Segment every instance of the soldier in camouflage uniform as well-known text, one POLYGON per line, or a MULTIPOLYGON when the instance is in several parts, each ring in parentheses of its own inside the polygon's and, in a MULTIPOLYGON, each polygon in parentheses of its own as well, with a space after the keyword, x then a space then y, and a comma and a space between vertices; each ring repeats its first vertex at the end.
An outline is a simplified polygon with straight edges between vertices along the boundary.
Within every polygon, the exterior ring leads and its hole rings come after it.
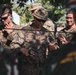
MULTIPOLYGON (((72 30, 73 31, 74 29, 74 32, 69 34, 72 35, 71 40, 69 35, 69 37, 68 41, 70 39, 69 43, 67 40, 68 43, 63 46, 58 50, 52 52, 52 53, 47 60, 46 64, 47 63, 46 67, 47 66, 46 70, 46 74, 44 75, 76 75, 76 32, 74 27, 72 30)), ((72 19, 71 23, 72 21, 75 25, 74 21, 75 21, 76 23, 76 8, 73 8, 66 14, 71 16, 69 16, 65 17, 69 19, 70 17, 70 21, 72 19), (74 20, 73 19, 74 17, 74 20)), ((70 22, 69 25, 72 25, 70 22)), ((68 36, 67 34, 66 37, 68 36)))
MULTIPOLYGON (((31 5, 31 9, 30 10, 32 14, 32 16, 34 12, 39 9, 43 9, 42 4, 40 3, 34 3, 31 5)), ((31 25, 32 24, 34 20, 32 20, 32 21, 26 24, 27 25, 31 25)))
MULTIPOLYGON (((6 5, 4 6, 3 6, 1 14, 1 19, 4 25, 4 27, 0 32, 0 44, 5 46, 6 49, 7 47, 8 52, 10 50, 11 52, 11 50, 14 51, 15 51, 16 48, 18 51, 19 51, 18 47, 19 49, 22 45, 24 41, 24 36, 22 31, 18 30, 19 29, 21 28, 13 22, 12 19, 12 12, 11 8, 7 5, 6 5)), ((10 63, 12 67, 10 68, 12 68, 14 64, 11 63, 15 62, 15 57, 16 59, 15 54, 12 54, 8 57, 10 57, 10 63), (13 55, 13 56, 12 57, 12 55, 13 55)), ((6 51, 7 50, 5 50, 5 51, 6 51)), ((13 53, 14 52, 12 52, 12 53, 13 53)), ((8 60, 9 62, 9 59, 8 60)), ((13 74, 13 73, 12 72, 12 74, 13 74)), ((14 75, 15 75, 15 74, 14 73, 14 75)))
MULTIPOLYGON (((54 24, 52 20, 48 18, 44 24, 43 27, 50 31, 54 31, 55 29, 54 28, 54 24)), ((32 14, 36 12, 36 11, 40 9, 45 11, 47 10, 43 9, 43 7, 41 3, 34 3, 31 5, 31 9, 30 9, 32 13, 32 14)), ((31 25, 29 24, 33 23, 33 21, 27 24, 31 25)), ((47 15, 48 17, 48 13, 47 11, 47 15)))
POLYGON ((44 24, 47 19, 46 12, 42 10, 38 10, 37 12, 33 14, 34 18, 34 23, 32 25, 23 27, 24 30, 25 28, 25 40, 24 47, 22 50, 21 48, 22 54, 20 52, 20 60, 19 61, 20 65, 19 63, 20 71, 20 75, 42 75, 43 69, 45 65, 44 65, 47 54, 46 52, 49 46, 49 50, 55 50, 57 48, 56 43, 54 37, 54 35, 49 31, 43 27, 44 24))
POLYGON ((20 27, 13 22, 12 19, 12 11, 8 5, 7 5, 2 8, 1 19, 4 25, 4 29, 2 29, 2 34, 1 32, 2 38, 0 39, 2 43, 6 45, 8 47, 12 49, 13 48, 17 48, 21 46, 24 41, 24 36, 22 32, 22 31, 16 29, 20 29, 20 27))
POLYGON ((52 53, 47 60, 46 65, 46 69, 45 67, 46 71, 45 69, 45 75, 76 75, 76 33, 74 34, 72 35, 74 35, 70 42, 67 44, 63 46, 58 50, 52 52, 52 53))
POLYGON ((69 33, 71 33, 76 32, 76 19, 74 19, 73 12, 74 14, 74 10, 72 9, 68 11, 67 10, 66 17, 66 21, 67 25, 66 28, 62 29, 58 34, 57 36, 59 43, 60 48, 61 47, 66 44, 70 42, 70 41, 73 36, 73 35, 69 33))

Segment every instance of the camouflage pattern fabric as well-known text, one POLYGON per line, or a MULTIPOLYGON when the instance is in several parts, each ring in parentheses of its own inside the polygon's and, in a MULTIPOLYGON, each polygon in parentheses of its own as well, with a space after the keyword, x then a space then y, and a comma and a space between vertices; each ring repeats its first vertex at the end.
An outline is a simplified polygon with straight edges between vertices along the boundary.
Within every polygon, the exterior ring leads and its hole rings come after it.
POLYGON ((61 48, 64 44, 63 45, 59 39, 62 37, 66 37, 64 38, 68 41, 66 42, 69 43, 73 36, 74 35, 70 33, 76 32, 76 27, 71 29, 68 29, 67 27, 63 29, 59 32, 55 34, 57 35, 56 36, 58 40, 59 44, 59 45, 61 48))
POLYGON ((55 30, 53 21, 52 20, 48 18, 44 24, 43 27, 44 27, 48 30, 50 31, 54 31, 55 30))
MULTIPOLYGON (((55 29, 54 24, 52 20, 48 18, 44 24, 43 27, 45 28, 49 31, 54 31, 55 29)), ((34 20, 30 22, 26 25, 31 25, 32 24, 34 20)))
POLYGON ((44 64, 46 57, 46 49, 48 48, 48 38, 50 38, 49 41, 52 43, 54 43, 55 40, 54 37, 51 32, 47 31, 49 32, 46 31, 48 30, 43 27, 41 31, 39 30, 34 30, 30 24, 30 26, 26 26, 26 27, 22 29, 29 29, 24 32, 25 36, 25 40, 24 47, 26 51, 24 51, 26 52, 22 54, 20 53, 19 57, 20 55, 19 59, 21 60, 19 60, 20 66, 19 64, 20 71, 20 75, 42 75, 44 64), (28 55, 27 53, 28 51, 28 55))
POLYGON ((76 39, 76 34, 75 34, 72 39, 69 43, 65 45, 57 51, 52 52, 52 53, 47 60, 46 66, 47 66, 46 70, 47 74, 45 75, 76 75, 76 41, 75 37, 76 39), (51 66, 55 65, 56 63, 56 65, 54 68, 51 66), (53 70, 52 71, 52 69, 53 69, 53 70))
MULTIPOLYGON (((0 31, 0 43, 3 44, 9 48, 11 48, 11 49, 20 47, 24 41, 24 35, 22 31, 18 30, 14 30, 9 34, 8 34, 4 31, 0 31)), ((13 29, 20 29, 19 26, 14 24, 13 29)))
MULTIPOLYGON (((16 62, 18 56, 18 52, 21 50, 19 49, 22 45, 24 41, 24 35, 23 32, 21 30, 15 30, 15 29, 20 29, 20 27, 18 25, 15 25, 14 23, 13 28, 12 29, 14 30, 10 34, 8 34, 3 30, 0 31, 0 51, 3 50, 3 52, 0 52, 1 53, 0 60, 1 63, 0 64, 2 64, 2 65, 0 65, 1 67, 4 65, 4 67, 2 68, 3 71, 0 71, 0 73, 1 75, 7 75, 7 74, 5 74, 7 72, 7 73, 9 73, 10 75, 15 75, 15 71, 14 71, 14 64, 17 67, 17 64, 18 62, 16 62), (5 65, 7 65, 8 64, 10 66, 11 70, 9 71, 7 69, 5 65), (2 45, 2 48, 1 48, 1 45, 2 45), (6 71, 4 71, 6 69, 6 71), (4 72, 6 72, 4 73, 4 72), (3 63, 3 64, 2 64, 3 63), (5 67, 5 68, 4 68, 5 67), (3 71, 4 71, 4 72, 3 71)), ((18 69, 17 70, 18 71, 18 69)))

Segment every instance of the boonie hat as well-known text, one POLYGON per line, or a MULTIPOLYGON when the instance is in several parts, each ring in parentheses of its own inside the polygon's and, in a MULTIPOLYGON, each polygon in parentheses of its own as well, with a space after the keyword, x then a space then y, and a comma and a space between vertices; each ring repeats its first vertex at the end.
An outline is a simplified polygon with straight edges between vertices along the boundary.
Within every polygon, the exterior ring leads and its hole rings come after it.
POLYGON ((44 9, 40 9, 34 13, 33 12, 33 16, 37 18, 38 19, 43 20, 47 20, 48 18, 48 11, 47 13, 44 9))
POLYGON ((31 10, 30 8, 31 11, 39 8, 43 8, 41 3, 33 3, 31 6, 31 10))

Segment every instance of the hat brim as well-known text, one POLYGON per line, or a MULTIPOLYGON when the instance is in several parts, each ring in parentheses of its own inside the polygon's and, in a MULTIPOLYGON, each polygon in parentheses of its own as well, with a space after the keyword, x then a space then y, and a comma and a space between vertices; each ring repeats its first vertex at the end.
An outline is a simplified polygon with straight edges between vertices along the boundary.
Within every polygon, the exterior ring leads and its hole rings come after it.
POLYGON ((35 7, 29 10, 41 9, 42 7, 40 5, 39 7, 35 7))
POLYGON ((48 19, 43 17, 44 16, 39 16, 35 14, 32 15, 38 19, 43 20, 44 20, 44 21, 48 19))
POLYGON ((36 9, 38 8, 33 8, 29 10, 31 10, 31 11, 36 9))

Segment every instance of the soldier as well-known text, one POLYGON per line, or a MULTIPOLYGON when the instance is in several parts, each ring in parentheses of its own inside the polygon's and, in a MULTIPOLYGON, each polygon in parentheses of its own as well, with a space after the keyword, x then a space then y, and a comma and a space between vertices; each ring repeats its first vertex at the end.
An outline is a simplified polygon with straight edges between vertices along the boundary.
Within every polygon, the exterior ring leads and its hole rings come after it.
POLYGON ((72 34, 69 33, 76 32, 76 20, 74 15, 73 15, 75 10, 74 9, 70 9, 72 10, 67 11, 66 16, 66 24, 67 22, 66 28, 62 29, 58 34, 57 36, 59 43, 60 48, 61 47, 66 44, 69 43, 72 37, 72 34))
MULTIPOLYGON (((76 31, 73 32, 73 33, 70 33, 70 35, 72 35, 72 36, 69 42, 63 46, 58 50, 57 51, 53 51, 52 54, 49 56, 49 58, 47 59, 47 63, 46 63, 46 70, 45 70, 47 74, 46 75, 76 75, 76 72, 75 69, 76 69, 76 31)), ((76 14, 75 13, 76 13, 76 8, 73 8, 69 11, 67 15, 67 18, 69 18, 70 17, 71 22, 69 24, 71 26, 72 24, 71 23, 74 23, 75 24, 74 22, 76 19, 74 18, 74 21, 72 20, 71 19, 73 19, 73 15, 75 17, 76 14), (68 15, 70 15, 69 17, 68 15), (71 11, 72 10, 72 11, 71 11), (70 11, 71 11, 71 12, 70 11), (72 12, 72 13, 71 12, 72 12)), ((72 29, 75 30, 76 27, 74 26, 75 28, 72 29)), ((65 35, 68 36, 68 35, 65 35)), ((65 32, 65 33, 67 33, 65 32)), ((70 36, 69 37, 70 38, 70 36)), ((70 30, 71 30, 71 29, 70 30)))
POLYGON ((76 56, 76 33, 75 33, 71 41, 67 44, 62 47, 58 50, 52 52, 52 53, 47 60, 46 65, 46 69, 45 67, 46 71, 45 69, 45 75, 76 75, 76 70, 75 72, 76 68, 76 58, 75 60, 76 56))
MULTIPOLYGON (((39 9, 43 9, 43 8, 41 3, 33 3, 31 6, 30 10, 32 14, 32 16, 34 12, 39 9)), ((30 25, 33 23, 33 19, 32 21, 26 24, 27 25, 25 26, 30 25)))
POLYGON ((48 50, 55 50, 57 48, 55 44, 56 43, 54 37, 52 33, 47 30, 47 29, 43 27, 44 24, 47 19, 47 15, 45 14, 47 14, 44 10, 40 10, 40 9, 35 13, 33 14, 34 18, 34 23, 30 25, 23 28, 23 29, 27 30, 25 32, 25 40, 24 47, 25 48, 21 49, 22 53, 22 56, 19 58, 22 59, 18 62, 20 62, 20 73, 21 71, 20 75, 42 75, 43 70, 46 57, 47 53, 46 55, 46 50, 47 50, 49 46, 50 49, 48 50))
MULTIPOLYGON (((22 31, 18 30, 19 29, 21 28, 13 22, 12 19, 12 11, 10 7, 11 6, 5 5, 2 7, 1 14, 1 20, 3 23, 4 28, 2 30, 0 33, 0 44, 5 45, 3 46, 9 50, 7 51, 11 50, 10 51, 15 51, 17 48, 17 51, 19 51, 18 47, 19 49, 22 45, 24 41, 24 35, 22 31)), ((12 75, 13 74, 12 69, 15 63, 16 63, 15 60, 16 58, 14 53, 12 52, 13 54, 12 53, 9 57, 10 59, 11 71, 12 75)), ((8 60, 9 62, 9 59, 8 60)), ((14 75, 15 75, 15 74, 14 73, 14 75)))
POLYGON ((3 43, 8 47, 11 49, 13 48, 17 48, 21 46, 21 45, 24 41, 23 38, 24 40, 24 36, 21 31, 16 30, 16 29, 20 29, 18 25, 15 24, 12 20, 12 11, 10 7, 6 5, 6 7, 5 5, 2 9, 1 15, 1 19, 4 25, 4 29, 2 29, 3 38, 0 40, 2 40, 2 44, 3 43))
MULTIPOLYGON (((50 31, 54 31, 54 24, 52 20, 48 18, 44 24, 43 27, 44 27, 48 30, 50 31)), ((31 10, 32 14, 36 12, 37 10, 41 9, 45 11, 45 10, 42 5, 41 3, 33 3, 30 10, 31 10)), ((47 15, 48 17, 48 13, 47 11, 47 15)), ((33 22, 28 23, 31 24, 33 22)))

